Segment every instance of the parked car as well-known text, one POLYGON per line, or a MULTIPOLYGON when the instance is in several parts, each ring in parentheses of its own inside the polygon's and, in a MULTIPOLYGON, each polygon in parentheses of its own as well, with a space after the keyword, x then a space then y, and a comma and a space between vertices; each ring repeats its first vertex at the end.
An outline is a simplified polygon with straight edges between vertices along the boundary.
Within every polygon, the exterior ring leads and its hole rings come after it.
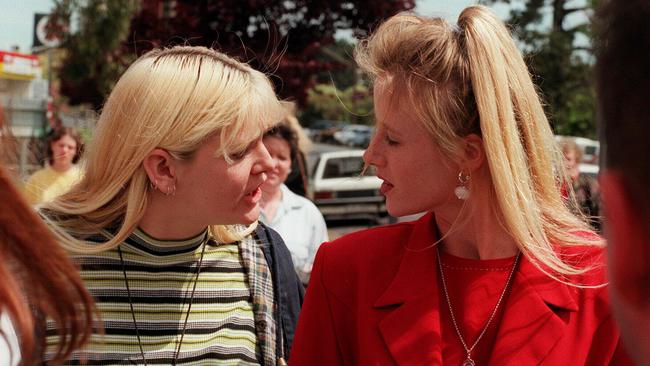
POLYGON ((370 126, 354 124, 344 126, 340 131, 334 133, 334 139, 339 143, 343 145, 354 147, 366 148, 372 136, 374 129, 370 126))
POLYGON ((364 150, 342 150, 322 153, 315 163, 312 177, 310 181, 312 198, 314 202, 326 218, 357 217, 366 217, 379 218, 387 215, 384 197, 380 193, 381 180, 376 176, 374 169, 370 168, 362 175, 364 164, 362 157, 364 150))
POLYGON ((569 139, 573 140, 576 144, 582 151, 582 163, 587 164, 593 164, 598 165, 599 159, 600 145, 599 141, 594 140, 582 137, 556 135, 555 137, 558 142, 565 139, 569 139))
POLYGON ((340 131, 344 124, 345 123, 340 121, 324 120, 317 120, 309 126, 308 130, 309 132, 309 136, 314 142, 331 143, 335 143, 334 134, 339 131, 340 131))
POLYGON ((599 166, 594 164, 579 164, 578 168, 580 175, 583 175, 588 177, 594 179, 594 180, 598 178, 599 170, 599 166))

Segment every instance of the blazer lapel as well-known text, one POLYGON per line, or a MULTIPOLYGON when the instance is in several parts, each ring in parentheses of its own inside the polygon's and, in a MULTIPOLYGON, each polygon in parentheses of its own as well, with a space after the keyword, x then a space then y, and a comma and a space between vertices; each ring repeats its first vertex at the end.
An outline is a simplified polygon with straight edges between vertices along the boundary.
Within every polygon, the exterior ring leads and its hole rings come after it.
POLYGON ((397 364, 402 365, 441 365, 441 347, 438 293, 437 288, 436 253, 435 246, 431 246, 437 240, 437 236, 432 214, 427 214, 419 220, 405 245, 405 250, 398 272, 389 286, 374 304, 375 308, 385 308, 389 310, 384 318, 379 322, 379 329, 386 345, 397 364))
POLYGON ((506 308, 498 331, 494 349, 490 359, 489 365, 519 365, 526 364, 535 365, 540 364, 561 337, 566 326, 565 322, 562 318, 562 313, 577 311, 578 307, 568 286, 556 281, 545 274, 526 258, 523 258, 520 267, 513 281, 511 292, 505 304, 506 308))

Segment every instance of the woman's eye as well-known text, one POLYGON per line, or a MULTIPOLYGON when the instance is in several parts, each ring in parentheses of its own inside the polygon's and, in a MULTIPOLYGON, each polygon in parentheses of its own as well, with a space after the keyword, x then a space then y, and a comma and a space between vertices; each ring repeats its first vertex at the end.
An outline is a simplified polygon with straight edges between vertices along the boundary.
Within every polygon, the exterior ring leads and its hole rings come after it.
POLYGON ((241 151, 234 153, 231 154, 231 159, 236 160, 240 160, 245 157, 248 153, 250 149, 250 147, 247 147, 247 148, 241 151))
POLYGON ((387 135, 386 134, 385 139, 389 146, 394 146, 399 144, 399 142, 391 138, 387 135))

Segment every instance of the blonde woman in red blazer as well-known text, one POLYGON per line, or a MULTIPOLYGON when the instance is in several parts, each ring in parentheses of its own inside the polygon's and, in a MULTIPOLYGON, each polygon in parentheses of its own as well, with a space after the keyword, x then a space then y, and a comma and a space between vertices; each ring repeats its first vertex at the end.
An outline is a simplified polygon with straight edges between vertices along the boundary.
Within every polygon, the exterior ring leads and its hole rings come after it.
POLYGON ((317 256, 290 357, 291 365, 591 365, 629 364, 610 311, 603 260, 603 242, 581 217, 575 216, 563 201, 559 188, 567 178, 562 167, 562 158, 521 54, 501 21, 487 7, 473 6, 463 10, 455 26, 442 19, 403 14, 392 17, 356 49, 357 62, 373 81, 377 131, 363 159, 376 168, 389 212, 393 217, 428 211, 419 221, 366 230, 322 245, 317 256))

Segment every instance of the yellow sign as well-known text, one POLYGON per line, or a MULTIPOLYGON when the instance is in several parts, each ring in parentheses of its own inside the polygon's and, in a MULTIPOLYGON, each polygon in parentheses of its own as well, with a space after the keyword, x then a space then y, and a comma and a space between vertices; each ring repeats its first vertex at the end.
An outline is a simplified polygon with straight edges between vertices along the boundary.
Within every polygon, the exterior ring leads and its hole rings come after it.
POLYGON ((0 51, 0 78, 15 80, 31 80, 40 75, 41 69, 39 59, 34 55, 28 55, 12 52, 0 51))

